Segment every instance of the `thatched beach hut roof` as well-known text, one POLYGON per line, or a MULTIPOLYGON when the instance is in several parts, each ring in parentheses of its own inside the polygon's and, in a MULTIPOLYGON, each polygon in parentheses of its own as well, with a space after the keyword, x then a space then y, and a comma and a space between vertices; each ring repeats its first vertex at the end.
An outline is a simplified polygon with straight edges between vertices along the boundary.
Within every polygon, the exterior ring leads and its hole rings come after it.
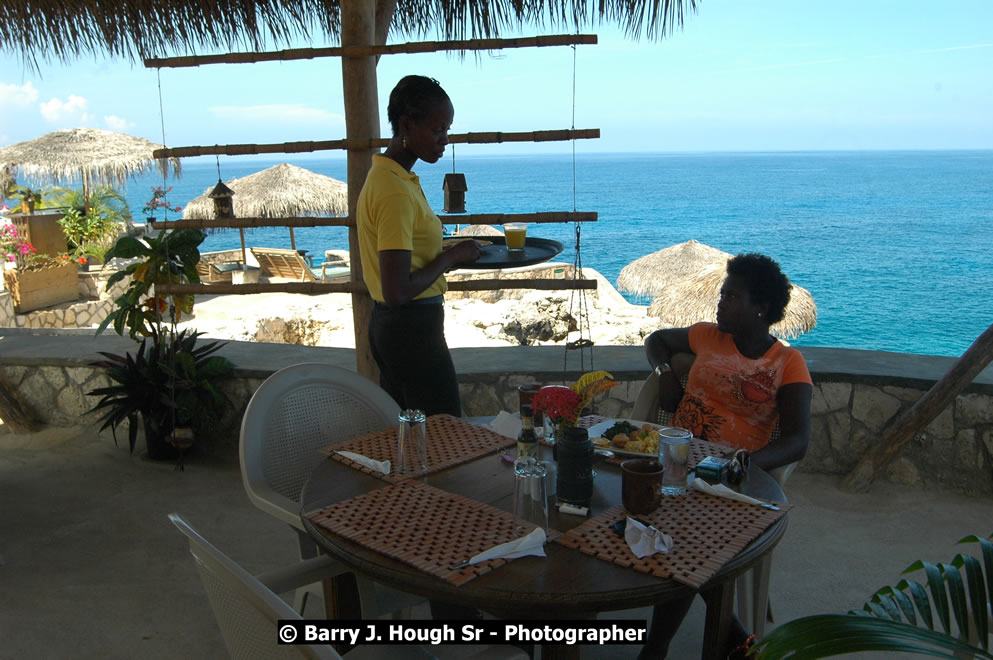
MULTIPOLYGON (((685 327, 701 321, 716 322, 716 313, 721 287, 726 277, 726 268, 723 264, 705 267, 702 271, 670 286, 650 304, 648 314, 659 317, 666 327, 685 327)), ((793 338, 810 331, 815 327, 817 319, 816 305, 810 291, 793 284, 790 301, 785 311, 784 319, 770 328, 770 332, 778 337, 793 338)))
POLYGON ((154 159, 151 152, 163 146, 145 139, 107 130, 87 128, 76 128, 55 131, 34 139, 0 148, 0 168, 11 166, 19 176, 37 180, 48 177, 61 179, 72 183, 82 178, 84 186, 93 181, 109 185, 120 186, 130 177, 141 174, 156 164, 163 176, 168 175, 170 168, 175 176, 179 176, 181 168, 178 158, 154 159))
POLYGON ((617 280, 617 289, 631 293, 655 296, 663 293, 673 284, 689 278, 708 266, 715 265, 722 267, 732 255, 694 240, 690 240, 663 249, 638 259, 623 268, 617 280))
MULTIPOLYGON (((303 168, 285 163, 277 165, 244 177, 229 180, 225 184, 234 192, 233 201, 235 217, 294 217, 310 215, 335 216, 348 215, 347 184, 331 177, 319 174, 303 168)), ((212 186, 200 196, 192 200, 184 207, 183 218, 202 219, 211 219, 215 218, 213 200, 208 197, 212 186)))

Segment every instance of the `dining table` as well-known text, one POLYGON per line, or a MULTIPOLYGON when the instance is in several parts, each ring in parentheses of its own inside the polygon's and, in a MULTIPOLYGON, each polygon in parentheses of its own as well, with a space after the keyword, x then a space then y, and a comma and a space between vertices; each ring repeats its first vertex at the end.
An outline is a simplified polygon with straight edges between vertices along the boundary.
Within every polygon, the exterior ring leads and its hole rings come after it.
MULTIPOLYGON (((555 463, 551 446, 542 445, 540 457, 549 468, 549 536, 544 557, 532 556, 486 562, 470 572, 445 572, 446 557, 432 574, 424 557, 406 556, 402 541, 399 552, 387 542, 393 526, 411 523, 424 534, 407 543, 454 557, 471 556, 477 550, 455 548, 461 541, 430 534, 462 511, 483 512, 496 518, 511 515, 514 481, 513 455, 515 441, 468 421, 447 416, 428 417, 427 434, 429 448, 449 447, 444 460, 431 458, 438 467, 419 479, 399 480, 360 466, 327 449, 329 458, 316 466, 303 488, 301 517, 306 530, 322 550, 355 572, 389 587, 439 601, 475 608, 501 619, 556 620, 595 619, 598 614, 648 606, 660 606, 699 593, 707 603, 702 658, 717 658, 728 643, 733 611, 735 578, 771 552, 786 531, 789 507, 780 485, 764 471, 752 465, 740 487, 741 493, 780 505, 778 511, 690 491, 681 496, 666 496, 653 521, 674 540, 671 553, 638 560, 609 527, 626 515, 621 504, 621 472, 617 460, 598 460, 595 465, 594 491, 587 516, 560 512, 555 505, 555 463), (400 514, 402 519, 378 520, 414 497, 431 496, 400 514), (460 456, 462 437, 485 438, 486 442, 460 456), (379 532, 370 536, 361 528, 378 526, 379 532)), ((328 615, 357 612, 357 594, 338 583, 328 615)), ((579 658, 577 646, 542 644, 542 658, 579 658)), ((386 429, 376 436, 382 452, 395 442, 396 429, 386 429)), ((695 457, 718 453, 719 445, 693 445, 695 457)), ((345 443, 347 449, 374 452, 373 444, 345 443)), ((604 418, 584 418, 587 427, 604 418)))

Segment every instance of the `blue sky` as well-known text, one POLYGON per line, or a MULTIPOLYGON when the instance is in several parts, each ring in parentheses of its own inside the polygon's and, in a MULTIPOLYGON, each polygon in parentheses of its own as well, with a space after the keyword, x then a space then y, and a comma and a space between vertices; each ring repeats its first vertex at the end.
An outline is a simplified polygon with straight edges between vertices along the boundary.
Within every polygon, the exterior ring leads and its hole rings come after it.
MULTIPOLYGON (((703 0, 681 31, 662 41, 628 40, 613 26, 587 29, 600 35, 600 45, 576 48, 576 128, 601 128, 602 139, 577 143, 581 152, 902 149, 993 149, 993 0, 836 0, 703 0)), ((227 65, 161 70, 163 114, 159 112, 158 72, 121 60, 88 58, 68 65, 43 65, 40 74, 23 70, 17 57, 0 56, 0 145, 31 139, 52 130, 81 126, 109 128, 163 142, 172 146, 342 138, 344 134, 340 63, 336 58, 297 62, 227 65)), ((404 74, 421 73, 438 78, 456 103, 455 131, 516 131, 566 128, 572 124, 573 49, 567 48, 509 50, 463 60, 442 54, 386 56, 378 64, 383 135, 388 135, 384 106, 391 86, 404 74)), ((568 151, 569 144, 459 146, 460 154, 568 151)))

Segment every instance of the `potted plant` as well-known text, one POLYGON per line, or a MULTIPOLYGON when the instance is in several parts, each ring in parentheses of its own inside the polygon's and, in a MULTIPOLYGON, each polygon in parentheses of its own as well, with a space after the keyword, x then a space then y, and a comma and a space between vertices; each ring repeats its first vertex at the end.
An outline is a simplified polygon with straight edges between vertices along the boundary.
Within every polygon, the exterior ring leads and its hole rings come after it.
POLYGON ((119 355, 101 352, 105 359, 91 364, 105 369, 113 384, 88 393, 101 398, 90 412, 101 412, 102 430, 110 427, 117 441, 116 430, 120 424, 127 420, 130 452, 134 452, 139 425, 143 426, 149 457, 155 460, 178 458, 181 470, 183 453, 189 444, 176 431, 191 427, 196 437, 198 430, 206 429, 229 402, 216 385, 219 380, 229 376, 234 366, 227 358, 214 355, 223 345, 220 341, 197 345, 198 333, 176 332, 168 328, 154 328, 151 335, 142 339, 135 354, 119 355))
POLYGON ((77 266, 69 254, 39 255, 32 244, 23 239, 15 225, 3 225, 0 229, 0 253, 3 257, 3 279, 5 288, 10 291, 16 313, 24 313, 64 302, 69 302, 78 299, 77 266))
POLYGON ((165 188, 158 186, 152 188, 152 197, 141 210, 149 222, 153 222, 157 213, 161 209, 167 211, 173 211, 177 212, 182 211, 182 207, 178 206, 173 206, 165 197, 172 191, 172 187, 165 188))
POLYGON ((20 204, 12 209, 12 212, 28 215, 32 214, 36 208, 41 209, 44 205, 45 191, 41 190, 36 190, 23 186, 15 186, 11 192, 11 199, 16 199, 20 200, 20 204))
POLYGON ((82 258, 87 265, 102 264, 104 255, 113 245, 119 235, 126 232, 131 223, 131 216, 127 203, 113 187, 102 185, 89 190, 89 199, 84 198, 82 189, 56 189, 51 198, 51 202, 67 209, 58 223, 66 239, 68 250, 78 259, 82 258))
POLYGON ((116 299, 116 307, 98 327, 98 334, 111 325, 122 337, 125 333, 140 343, 137 352, 120 355, 101 353, 106 359, 93 364, 106 369, 115 385, 94 390, 88 394, 102 397, 90 412, 103 411, 103 427, 114 429, 126 419, 129 423, 129 448, 134 450, 140 418, 150 456, 156 458, 181 455, 189 440, 176 432, 183 427, 204 428, 204 420, 214 419, 227 402, 216 387, 217 381, 229 375, 234 366, 227 359, 211 355, 224 345, 216 342, 197 347, 198 333, 176 332, 176 324, 184 312, 192 311, 194 295, 160 296, 154 286, 167 283, 198 283, 197 265, 200 259, 198 247, 207 234, 198 230, 164 231, 154 237, 121 236, 105 257, 135 259, 125 269, 115 272, 108 280, 107 289, 130 275, 129 287, 116 299))

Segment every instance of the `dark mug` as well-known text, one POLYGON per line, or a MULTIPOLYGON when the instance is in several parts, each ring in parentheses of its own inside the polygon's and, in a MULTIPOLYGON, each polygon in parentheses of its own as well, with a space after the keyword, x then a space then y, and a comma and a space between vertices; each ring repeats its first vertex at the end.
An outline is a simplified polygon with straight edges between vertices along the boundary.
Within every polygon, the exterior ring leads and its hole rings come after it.
POLYGON ((655 510, 662 504, 662 486, 663 466, 655 459, 630 459, 621 463, 622 477, 622 501, 625 509, 631 514, 646 514, 655 510))

